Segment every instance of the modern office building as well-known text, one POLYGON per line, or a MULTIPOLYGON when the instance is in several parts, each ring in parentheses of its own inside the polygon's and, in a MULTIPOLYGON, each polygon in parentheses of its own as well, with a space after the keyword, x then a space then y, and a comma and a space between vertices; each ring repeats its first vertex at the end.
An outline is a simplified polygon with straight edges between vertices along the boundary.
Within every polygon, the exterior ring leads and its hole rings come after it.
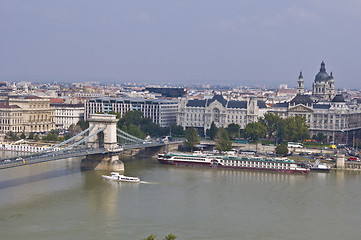
POLYGON ((133 111, 138 110, 142 112, 144 117, 152 119, 152 121, 162 127, 167 127, 173 124, 176 124, 177 113, 178 107, 178 103, 176 100, 156 99, 129 98, 112 98, 105 97, 88 100, 85 104, 85 121, 89 118, 90 114, 102 112, 107 114, 112 111, 120 114, 121 118, 127 111, 133 111))
POLYGON ((156 93, 160 94, 164 97, 173 98, 184 97, 186 93, 185 89, 183 88, 173 88, 169 87, 165 88, 161 87, 146 87, 145 90, 150 92, 152 93, 156 93))

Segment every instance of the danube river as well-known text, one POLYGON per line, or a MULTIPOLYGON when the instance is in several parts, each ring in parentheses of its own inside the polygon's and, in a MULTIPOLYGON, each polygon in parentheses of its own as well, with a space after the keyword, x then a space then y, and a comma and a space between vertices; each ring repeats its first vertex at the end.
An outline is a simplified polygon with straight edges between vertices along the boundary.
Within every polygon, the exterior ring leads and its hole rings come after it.
POLYGON ((101 175, 110 172, 79 171, 80 159, 68 159, 11 169, 0 170, 0 239, 23 240, 40 240, 44 239, 61 240, 105 240, 109 239, 140 240, 154 233, 159 240, 169 233, 177 235, 181 239, 203 240, 218 239, 244 239, 248 240, 269 239, 277 240, 282 239, 319 239, 332 240, 361 238, 361 174, 354 172, 311 173, 306 175, 232 170, 222 170, 161 165, 154 159, 137 159, 125 161, 126 175, 140 177, 143 182, 138 184, 103 181, 101 175))

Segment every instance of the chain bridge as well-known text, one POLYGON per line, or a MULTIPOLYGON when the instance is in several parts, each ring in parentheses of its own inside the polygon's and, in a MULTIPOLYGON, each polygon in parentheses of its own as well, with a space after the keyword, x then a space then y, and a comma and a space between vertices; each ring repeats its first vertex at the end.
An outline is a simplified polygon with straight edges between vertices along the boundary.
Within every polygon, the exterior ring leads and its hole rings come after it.
POLYGON ((106 170, 115 171, 124 171, 124 166, 123 162, 119 160, 119 155, 122 151, 132 149, 163 147, 166 143, 159 141, 144 140, 131 135, 117 128, 117 120, 115 115, 105 114, 92 114, 89 120, 89 128, 88 128, 71 138, 46 150, 31 154, 8 158, 4 159, 0 159, 0 169, 16 167, 50 161, 75 157, 80 157, 85 156, 81 163, 81 167, 84 169, 106 170))

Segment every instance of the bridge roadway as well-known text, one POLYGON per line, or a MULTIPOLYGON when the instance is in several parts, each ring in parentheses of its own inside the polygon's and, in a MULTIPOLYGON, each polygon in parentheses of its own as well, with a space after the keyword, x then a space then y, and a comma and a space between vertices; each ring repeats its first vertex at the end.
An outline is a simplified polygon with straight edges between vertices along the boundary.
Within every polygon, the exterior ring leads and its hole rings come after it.
POLYGON ((164 146, 166 143, 156 142, 151 142, 149 143, 142 143, 128 144, 122 145, 117 148, 109 150, 102 148, 96 148, 98 149, 90 148, 79 148, 64 150, 54 151, 42 153, 26 155, 4 159, 0 159, 0 169, 16 167, 32 164, 51 161, 69 158, 85 156, 89 155, 98 154, 119 153, 125 150, 142 148, 149 147, 157 147, 164 146))

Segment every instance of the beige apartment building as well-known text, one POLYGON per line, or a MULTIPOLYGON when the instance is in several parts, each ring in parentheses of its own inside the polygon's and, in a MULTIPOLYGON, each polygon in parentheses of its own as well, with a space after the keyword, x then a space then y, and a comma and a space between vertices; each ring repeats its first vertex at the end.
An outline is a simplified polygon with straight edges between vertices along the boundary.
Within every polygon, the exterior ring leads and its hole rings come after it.
POLYGON ((0 120, 2 124, 0 129, 1 133, 16 132, 23 132, 27 133, 34 132, 38 133, 47 132, 55 128, 55 122, 54 118, 55 112, 54 108, 50 108, 50 100, 47 98, 43 98, 35 96, 12 96, 8 99, 0 103, 0 120))
POLYGON ((22 119, 23 115, 22 111, 20 107, 16 105, 9 105, 9 102, 0 102, 0 133, 5 134, 11 131, 14 132, 21 132, 23 128, 22 123, 22 119))

